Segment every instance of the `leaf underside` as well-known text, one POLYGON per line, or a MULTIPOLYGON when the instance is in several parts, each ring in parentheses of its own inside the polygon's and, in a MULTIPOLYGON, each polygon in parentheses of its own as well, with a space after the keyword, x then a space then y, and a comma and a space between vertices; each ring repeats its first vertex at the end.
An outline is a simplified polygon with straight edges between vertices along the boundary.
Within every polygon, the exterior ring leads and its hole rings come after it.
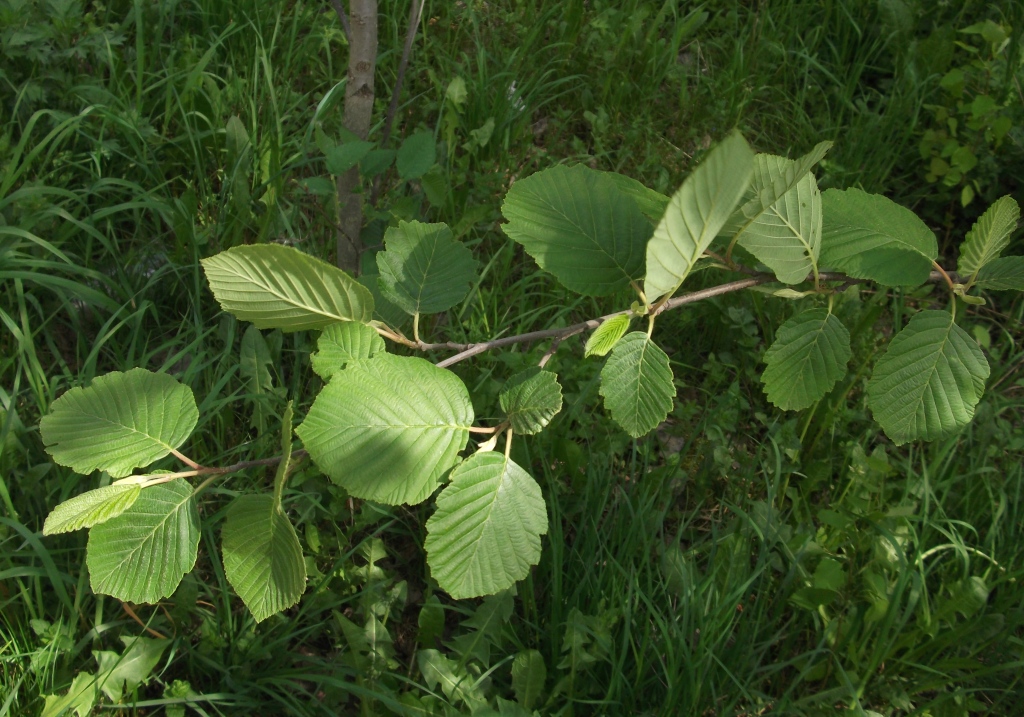
POLYGON ((811 309, 791 318, 779 328, 774 342, 765 355, 764 360, 767 366, 762 377, 768 399, 779 408, 785 410, 800 410, 806 408, 823 397, 845 373, 851 354, 849 333, 838 318, 824 309, 811 309))
POLYGON ((632 437, 637 438, 651 431, 665 419, 672 408, 675 395, 675 389, 668 357, 644 332, 632 332, 624 337, 613 350, 600 375, 600 392, 613 419, 632 437))
POLYGON ((1008 256, 993 260, 984 266, 979 272, 975 283, 977 287, 990 290, 1011 290, 1024 291, 1024 256, 1008 256))
POLYGON ((350 362, 354 360, 370 358, 385 351, 384 341, 372 327, 360 323, 347 322, 328 326, 321 334, 317 341, 318 351, 310 355, 313 371, 327 382, 335 373, 341 370, 350 362))
POLYGON ((499 399, 502 410, 506 413, 512 429, 516 434, 534 434, 541 431, 561 409, 562 405, 561 387, 555 373, 535 367, 516 374, 506 382, 499 395, 499 399))
POLYGON ((982 268, 997 258, 1007 246, 1020 218, 1020 207, 1012 197, 1004 196, 992 204, 977 221, 967 235, 961 250, 957 266, 957 272, 964 277, 972 276, 982 268))
POLYGON ((132 506, 139 496, 141 488, 138 484, 115 484, 86 492, 59 504, 47 517, 44 523, 43 534, 48 535, 67 532, 94 526, 116 517, 132 506))

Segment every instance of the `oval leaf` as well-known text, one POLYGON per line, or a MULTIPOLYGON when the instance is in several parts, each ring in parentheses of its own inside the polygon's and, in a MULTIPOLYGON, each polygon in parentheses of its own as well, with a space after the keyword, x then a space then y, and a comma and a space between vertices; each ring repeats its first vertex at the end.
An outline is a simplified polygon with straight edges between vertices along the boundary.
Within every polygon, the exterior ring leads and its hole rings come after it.
POLYGON ((824 309, 811 309, 791 318, 779 328, 774 342, 763 357, 767 367, 762 376, 767 398, 782 410, 798 410, 808 407, 824 396, 845 373, 851 354, 849 333, 839 319, 824 309))
POLYGON ((91 529, 87 549, 87 564, 93 591, 134 603, 154 603, 173 594, 184 575, 194 567, 198 548, 200 525, 191 485, 183 479, 175 480, 144 489, 132 506, 120 515, 91 529))
POLYGON ((936 440, 959 430, 971 420, 989 374, 989 366, 976 340, 955 324, 950 313, 939 311, 922 311, 914 316, 892 341, 885 354, 877 363, 867 387, 869 405, 875 418, 892 441, 898 445, 917 439, 936 440))
POLYGON ((977 221, 967 235, 961 250, 956 271, 963 277, 971 277, 978 273, 982 268, 997 258, 1009 243, 1011 235, 1016 228, 1020 217, 1020 207, 1011 196, 1004 196, 992 204, 977 221))
POLYGON ((675 389, 668 357, 644 332, 632 332, 624 337, 616 346, 601 373, 600 392, 613 419, 635 439, 656 428, 667 416, 673 405, 675 389))
POLYGON ((651 227, 632 198, 623 194, 613 181, 600 172, 579 165, 572 167, 558 166, 544 170, 513 184, 502 205, 502 212, 508 222, 503 228, 507 235, 522 246, 541 268, 551 273, 566 287, 581 294, 594 296, 607 295, 643 277, 644 248, 651 234, 651 227))
POLYGON ((373 313, 373 299, 371 293, 345 272, 321 260, 308 255, 294 248, 276 244, 262 244, 235 247, 201 261, 213 293, 223 309, 243 321, 250 321, 260 328, 277 328, 287 331, 323 328, 331 324, 344 321, 369 322, 373 313))
POLYGON ((396 165, 400 176, 404 179, 417 179, 427 172, 435 162, 436 148, 434 137, 431 132, 421 131, 409 135, 403 142, 397 153, 396 165))
POLYGON ((754 155, 739 132, 734 132, 708 154, 673 196, 663 217, 647 246, 644 290, 648 301, 653 302, 662 297, 674 294, 727 221, 749 185, 753 171, 754 155))
POLYGON ((58 505, 47 517, 44 523, 43 534, 47 535, 68 532, 97 525, 118 516, 134 504, 140 493, 142 487, 136 483, 125 485, 111 485, 81 494, 58 505))
POLYGON ((509 587, 526 576, 530 568, 538 562, 541 550, 540 536, 547 532, 547 511, 540 487, 526 471, 499 452, 476 453, 452 471, 451 482, 437 498, 437 512, 427 521, 425 547, 432 574, 442 588, 454 598, 459 599, 492 594, 509 587))
POLYGON ((310 355, 312 367, 315 373, 326 381, 353 360, 370 358, 385 351, 384 341, 374 329, 364 324, 349 322, 329 326, 322 332, 317 342, 318 351, 310 355))
POLYGON ((585 358, 593 355, 604 356, 612 350, 628 329, 631 321, 629 314, 621 314, 612 317, 601 323, 588 339, 585 346, 585 358))
POLYGON ((518 434, 534 434, 541 431, 561 409, 562 403, 561 387, 555 373, 535 367, 516 374, 506 382, 499 396, 500 404, 507 416, 513 431, 518 434))
POLYGON ((126 372, 113 372, 96 378, 89 387, 72 388, 53 403, 50 413, 40 421, 40 432, 47 451, 55 462, 85 475, 100 468, 116 478, 128 476, 134 468, 147 465, 169 454, 187 439, 198 421, 198 411, 192 391, 170 376, 137 368, 126 372))
POLYGON ((305 420, 296 431, 314 461, 325 474, 355 497, 391 504, 414 504, 425 500, 438 486, 442 477, 458 461, 458 453, 466 446, 474 415, 467 389, 456 375, 419 358, 381 354, 371 359, 354 361, 343 371, 336 374, 316 398, 305 420))
POLYGON ((984 266, 979 272, 975 283, 977 287, 990 290, 1013 290, 1024 291, 1024 256, 1009 256, 995 259, 984 266))

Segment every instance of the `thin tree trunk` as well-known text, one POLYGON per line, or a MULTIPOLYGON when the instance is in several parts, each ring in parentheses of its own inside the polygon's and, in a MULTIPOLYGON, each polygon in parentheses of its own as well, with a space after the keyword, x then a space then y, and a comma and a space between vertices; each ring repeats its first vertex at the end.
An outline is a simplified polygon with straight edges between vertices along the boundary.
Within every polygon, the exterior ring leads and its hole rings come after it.
MULTIPOLYGON (((351 0, 349 20, 350 46, 344 113, 344 126, 361 139, 366 140, 371 124, 374 99, 374 80, 378 38, 377 0, 351 0)), ((357 275, 362 247, 360 236, 363 222, 363 200, 358 166, 354 167, 336 180, 339 206, 339 226, 337 234, 337 266, 357 275)))

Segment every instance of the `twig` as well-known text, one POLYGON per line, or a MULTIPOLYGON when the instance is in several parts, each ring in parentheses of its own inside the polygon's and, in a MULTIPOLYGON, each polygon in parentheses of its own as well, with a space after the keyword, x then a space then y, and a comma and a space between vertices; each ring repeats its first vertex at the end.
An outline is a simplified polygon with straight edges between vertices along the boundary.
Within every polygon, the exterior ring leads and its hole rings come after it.
POLYGON ((124 612, 127 614, 136 622, 148 633, 152 636, 158 639, 167 639, 167 637, 161 633, 151 628, 144 623, 143 622, 132 608, 125 602, 121 601, 121 605, 124 612))
MULTIPOLYGON (((202 476, 218 476, 254 467, 275 465, 281 461, 282 455, 276 457, 239 462, 225 467, 211 467, 199 466, 192 470, 157 475, 150 480, 145 481, 146 487, 169 482, 179 478, 202 476)), ((303 448, 292 452, 292 460, 298 460, 309 454, 303 448)), ((130 476, 115 483, 130 482, 139 476, 130 476)))
POLYGON ((171 449, 170 453, 187 465, 194 469, 199 469, 201 466, 197 463, 175 449, 171 449))
POLYGON ((342 25, 347 41, 351 44, 351 32, 347 15, 343 6, 341 0, 331 0, 331 4, 335 11, 342 25))
POLYGON ((553 341, 551 346, 538 363, 538 368, 543 368, 550 359, 556 352, 561 342, 562 338, 557 338, 553 341))

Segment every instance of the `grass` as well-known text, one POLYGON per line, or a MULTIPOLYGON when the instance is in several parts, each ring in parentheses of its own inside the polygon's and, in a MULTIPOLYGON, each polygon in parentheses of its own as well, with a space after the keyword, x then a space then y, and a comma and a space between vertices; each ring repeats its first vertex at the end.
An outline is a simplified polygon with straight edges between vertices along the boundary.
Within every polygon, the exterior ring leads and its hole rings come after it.
MULTIPOLYGON (((852 374, 819 406, 793 418, 768 407, 758 386, 759 354, 791 307, 731 296, 669 315, 658 326, 681 383, 679 404, 658 436, 631 442, 599 415, 596 368, 569 341, 551 361, 565 388, 566 408, 546 433, 512 447, 543 485, 551 520, 541 563, 513 596, 455 603, 431 587, 421 548, 428 507, 388 509, 352 501, 308 466, 293 479, 285 504, 299 527, 312 579, 300 606, 257 627, 227 587, 218 555, 219 529, 230 497, 270 477, 253 470, 211 490, 197 570, 166 603, 127 610, 89 589, 82 533, 42 538, 38 530, 51 507, 96 482, 51 464, 38 439, 38 419, 61 392, 107 371, 140 366, 174 373, 195 390, 202 415, 188 451, 210 464, 268 454, 275 439, 254 432, 237 366, 242 325, 217 312, 197 260, 239 242, 283 240, 325 257, 333 243, 334 206, 314 181, 326 176, 312 130, 339 131, 344 37, 325 3, 192 2, 0 5, 3 31, 30 30, 44 53, 4 35, 0 145, 0 574, 0 715, 42 714, 46 696, 65 692, 76 675, 96 671, 96 654, 151 629, 171 641, 148 683, 125 695, 124 710, 171 714, 183 703, 198 714, 448 714, 514 697, 515 657, 536 649, 546 667, 540 714, 1013 715, 1020 700, 1024 507, 1021 380, 1023 303, 1001 297, 968 313, 964 327, 988 338, 994 373, 975 421, 960 437, 906 450, 887 448, 863 405, 863 376, 852 374), (236 115, 246 136, 229 144, 226 127, 236 115)), ((1016 9, 958 3, 903 29, 871 3, 775 1, 761 4, 520 0, 513 3, 428 3, 396 126, 396 139, 419 127, 434 131, 441 145, 442 201, 387 173, 376 231, 398 216, 449 222, 483 262, 483 280, 462 305, 425 332, 457 341, 542 328, 604 313, 622 302, 569 297, 497 230, 498 204, 512 179, 559 161, 581 161, 628 174, 668 193, 711 141, 737 124, 759 150, 795 154, 826 138, 838 140, 819 177, 823 186, 860 186, 918 204, 918 123, 937 78, 911 70, 901 48, 944 21, 958 25, 1001 13, 1023 26, 1016 9), (445 91, 457 76, 467 84, 464 104, 446 102, 445 91)), ((481 416, 494 415, 500 382, 544 353, 540 346, 458 365, 481 416)), ((269 334, 276 383, 304 410, 311 402, 310 336, 269 334)), ((876 352, 876 331, 928 297, 879 294, 851 313, 857 366, 876 352)), ((381 87, 394 80, 408 6, 382 16, 381 87)))

